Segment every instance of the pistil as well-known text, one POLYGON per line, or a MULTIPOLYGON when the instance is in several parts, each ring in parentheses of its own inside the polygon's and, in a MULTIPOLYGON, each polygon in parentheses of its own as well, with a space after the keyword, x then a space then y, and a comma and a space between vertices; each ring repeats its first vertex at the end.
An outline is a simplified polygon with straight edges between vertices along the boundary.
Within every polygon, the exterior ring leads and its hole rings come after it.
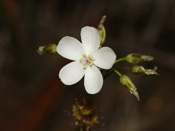
POLYGON ((79 60, 83 66, 84 69, 87 69, 88 66, 92 67, 93 63, 92 60, 93 62, 92 56, 90 55, 87 56, 86 54, 82 54, 83 57, 79 59, 79 60))
POLYGON ((88 59, 86 59, 86 63, 90 63, 90 60, 88 59))

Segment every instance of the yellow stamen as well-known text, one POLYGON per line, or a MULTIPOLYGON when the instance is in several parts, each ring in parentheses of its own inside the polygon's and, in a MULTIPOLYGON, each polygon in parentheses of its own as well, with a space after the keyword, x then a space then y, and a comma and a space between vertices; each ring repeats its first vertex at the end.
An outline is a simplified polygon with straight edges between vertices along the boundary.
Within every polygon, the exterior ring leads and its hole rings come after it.
POLYGON ((90 55, 87 56, 91 59, 92 59, 92 56, 90 55))
POLYGON ((91 62, 90 65, 91 67, 93 64, 93 62, 91 62))
POLYGON ((83 54, 83 56, 86 56, 86 54, 83 54))
POLYGON ((85 69, 88 67, 86 66, 82 67, 85 69))
POLYGON ((81 59, 78 61, 82 62, 83 58, 79 58, 81 59))

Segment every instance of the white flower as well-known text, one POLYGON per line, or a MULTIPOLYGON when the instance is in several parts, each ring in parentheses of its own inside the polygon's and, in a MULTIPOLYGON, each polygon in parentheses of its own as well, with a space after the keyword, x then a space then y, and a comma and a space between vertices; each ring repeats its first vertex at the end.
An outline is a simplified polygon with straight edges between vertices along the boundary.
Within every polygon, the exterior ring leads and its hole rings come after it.
POLYGON ((76 83, 81 80, 84 75, 84 84, 86 91, 90 94, 94 94, 98 93, 101 89, 103 84, 103 78, 101 73, 98 67, 102 68, 103 69, 110 69, 113 65, 116 59, 116 56, 112 49, 108 47, 103 47, 99 49, 100 43, 100 38, 99 33, 96 28, 87 26, 81 29, 81 39, 82 43, 76 39, 72 37, 68 36, 63 37, 59 42, 57 49, 58 54, 70 60, 74 61, 66 65, 61 69, 59 73, 59 77, 64 84, 67 85, 71 85, 76 83))

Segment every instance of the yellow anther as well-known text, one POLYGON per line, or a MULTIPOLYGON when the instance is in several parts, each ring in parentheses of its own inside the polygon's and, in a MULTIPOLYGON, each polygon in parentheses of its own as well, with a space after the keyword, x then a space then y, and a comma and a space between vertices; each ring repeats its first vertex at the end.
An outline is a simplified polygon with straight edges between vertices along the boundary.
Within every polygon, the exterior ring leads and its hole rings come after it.
POLYGON ((91 59, 92 59, 92 56, 90 55, 87 56, 91 59))
POLYGON ((88 67, 86 66, 82 67, 85 69, 88 67))
POLYGON ((90 65, 91 67, 93 64, 93 62, 91 62, 90 65))
POLYGON ((78 61, 82 62, 83 58, 79 58, 81 59, 78 61))
POLYGON ((86 54, 83 54, 83 56, 86 56, 86 54))

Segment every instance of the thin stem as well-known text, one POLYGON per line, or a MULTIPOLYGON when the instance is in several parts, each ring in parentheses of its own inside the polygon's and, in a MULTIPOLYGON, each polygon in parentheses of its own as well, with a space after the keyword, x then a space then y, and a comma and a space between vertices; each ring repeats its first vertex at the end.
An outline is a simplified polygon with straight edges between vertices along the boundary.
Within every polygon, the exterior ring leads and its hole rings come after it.
MULTIPOLYGON (((114 69, 111 69, 110 71, 109 69, 103 77, 105 79, 114 72, 118 74, 120 77, 121 75, 121 74, 118 70, 114 69)), ((119 69, 130 70, 132 68, 130 67, 119 67, 119 69)))
POLYGON ((112 70, 120 77, 122 74, 118 71, 115 69, 112 70))
POLYGON ((121 61, 125 61, 126 60, 125 56, 124 58, 120 58, 115 61, 114 64, 115 64, 121 61))

